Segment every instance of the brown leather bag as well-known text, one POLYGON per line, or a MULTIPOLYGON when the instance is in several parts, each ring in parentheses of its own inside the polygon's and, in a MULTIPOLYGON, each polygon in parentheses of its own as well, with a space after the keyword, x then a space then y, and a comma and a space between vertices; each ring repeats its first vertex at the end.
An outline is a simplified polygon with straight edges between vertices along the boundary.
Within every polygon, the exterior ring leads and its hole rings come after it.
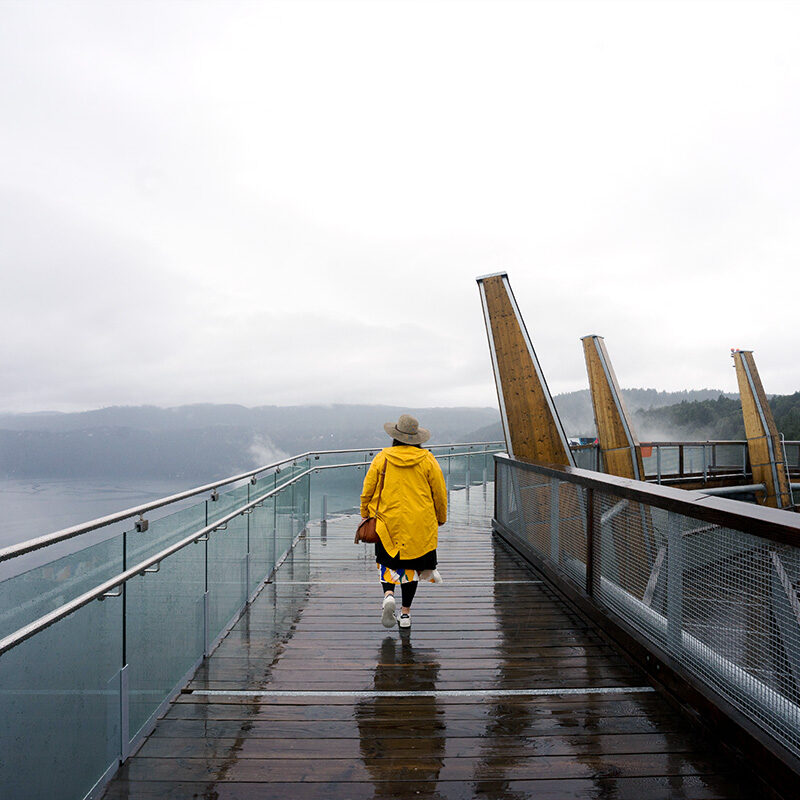
POLYGON ((371 544, 378 541, 376 525, 379 505, 385 478, 387 462, 385 462, 381 475, 381 480, 375 512, 375 517, 369 517, 362 520, 357 529, 354 540, 354 544, 365 543, 371 544))

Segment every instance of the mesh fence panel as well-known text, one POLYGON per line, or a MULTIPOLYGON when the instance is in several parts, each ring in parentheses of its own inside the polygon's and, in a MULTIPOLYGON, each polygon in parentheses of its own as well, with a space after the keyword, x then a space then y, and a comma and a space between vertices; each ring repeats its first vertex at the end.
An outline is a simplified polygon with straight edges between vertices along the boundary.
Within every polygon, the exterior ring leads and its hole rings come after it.
MULTIPOLYGON (((595 553, 599 576, 595 584, 595 600, 618 615, 799 756, 800 753, 800 547, 776 544, 764 538, 622 498, 609 491, 594 490, 595 553)), ((581 587, 585 585, 587 548, 586 529, 587 491, 571 482, 507 462, 497 462, 497 520, 549 564, 581 587)))
POLYGON ((517 470, 500 461, 497 466, 497 519, 521 541, 543 558, 549 560, 563 575, 581 586, 585 585, 586 567, 585 491, 577 486, 546 476, 523 470, 517 470))

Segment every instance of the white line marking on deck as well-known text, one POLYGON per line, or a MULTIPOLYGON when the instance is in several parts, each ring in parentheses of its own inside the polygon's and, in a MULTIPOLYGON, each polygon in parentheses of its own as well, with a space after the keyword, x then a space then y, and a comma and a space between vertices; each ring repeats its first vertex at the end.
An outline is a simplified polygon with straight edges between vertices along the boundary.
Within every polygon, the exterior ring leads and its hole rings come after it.
POLYGON ((365 698, 396 697, 486 697, 509 696, 541 696, 652 693, 656 690, 650 686, 638 687, 599 687, 565 688, 517 689, 401 691, 316 690, 192 690, 190 694, 199 696, 242 697, 342 697, 365 698))
MULTIPOLYGON (((310 581, 280 580, 273 580, 271 585, 311 585, 315 584, 356 585, 368 585, 372 586, 378 584, 377 579, 360 581, 344 581, 335 579, 331 581, 324 580, 310 581)), ((483 580, 465 581, 445 580, 442 585, 443 587, 448 585, 461 586, 480 586, 502 584, 541 584, 542 580, 510 580, 488 581, 483 580)), ((429 583, 429 581, 421 581, 421 583, 429 583)))

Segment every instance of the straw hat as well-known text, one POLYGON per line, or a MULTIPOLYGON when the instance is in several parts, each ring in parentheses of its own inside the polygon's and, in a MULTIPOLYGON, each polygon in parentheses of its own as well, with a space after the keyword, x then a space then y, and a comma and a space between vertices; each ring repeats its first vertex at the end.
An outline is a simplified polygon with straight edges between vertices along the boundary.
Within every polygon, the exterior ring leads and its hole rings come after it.
POLYGON ((389 436, 406 444, 411 444, 413 445, 425 443, 430 437, 430 431, 420 427, 417 419, 412 416, 407 414, 403 414, 399 418, 396 424, 390 422, 384 423, 384 429, 389 436))

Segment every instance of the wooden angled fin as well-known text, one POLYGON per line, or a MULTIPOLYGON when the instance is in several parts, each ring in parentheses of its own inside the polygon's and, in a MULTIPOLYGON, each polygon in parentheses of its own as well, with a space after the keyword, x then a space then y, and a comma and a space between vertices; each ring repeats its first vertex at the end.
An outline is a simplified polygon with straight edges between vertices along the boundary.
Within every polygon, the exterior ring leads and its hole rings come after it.
POLYGON ((509 456, 522 461, 574 466, 574 460, 553 400, 512 292, 506 272, 477 278, 482 303, 505 437, 509 456))
POLYGON ((758 492, 756 496, 760 504, 780 508, 787 508, 792 506, 787 466, 785 461, 782 443, 751 351, 732 350, 731 354, 734 360, 741 401, 746 438, 754 483, 764 483, 767 492, 758 492))
POLYGON ((590 335, 582 339, 599 445, 606 473, 636 480, 644 480, 645 476, 640 446, 635 434, 630 416, 625 406, 614 370, 612 366, 602 336, 590 335))
MULTIPOLYGON (((603 465, 606 473, 634 480, 645 481, 645 474, 640 447, 603 339, 599 336, 591 335, 582 338, 594 415, 603 465)), ((620 504, 606 510, 601 516, 601 538, 606 535, 608 543, 609 565, 616 569, 617 579, 621 586, 640 600, 648 601, 648 577, 643 571, 632 568, 631 562, 646 563, 651 566, 655 563, 656 549, 650 510, 642 505, 630 504, 624 513, 615 513, 620 504), (629 559, 629 553, 637 553, 637 559, 629 559)))

